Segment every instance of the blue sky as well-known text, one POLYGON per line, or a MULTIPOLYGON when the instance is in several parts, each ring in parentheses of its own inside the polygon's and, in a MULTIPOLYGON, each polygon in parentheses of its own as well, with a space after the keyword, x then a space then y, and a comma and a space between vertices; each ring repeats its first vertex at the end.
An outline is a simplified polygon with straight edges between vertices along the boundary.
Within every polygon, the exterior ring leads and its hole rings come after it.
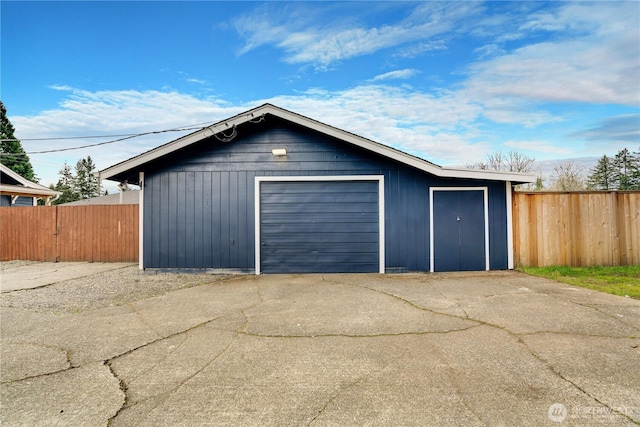
POLYGON ((116 137, 38 141, 30 139, 130 134, 209 124, 268 102, 408 152, 442 165, 463 165, 484 159, 491 152, 516 150, 542 161, 608 155, 626 147, 637 152, 640 147, 640 2, 343 2, 111 2, 1 1, 1 96, 10 117, 43 185, 54 183, 65 160, 71 164, 90 154, 100 170, 180 136, 186 132, 163 133, 85 149, 42 154, 34 153, 110 141, 116 137))

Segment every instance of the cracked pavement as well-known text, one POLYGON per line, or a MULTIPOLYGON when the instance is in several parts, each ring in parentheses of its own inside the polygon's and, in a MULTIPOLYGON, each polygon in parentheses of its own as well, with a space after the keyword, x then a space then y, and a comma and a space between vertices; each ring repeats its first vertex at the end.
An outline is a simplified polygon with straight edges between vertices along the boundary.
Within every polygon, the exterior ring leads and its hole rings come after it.
POLYGON ((335 425, 494 425, 640 425, 640 301, 595 292, 511 271, 496 272, 431 274, 285 275, 238 276, 116 306, 74 313, 52 314, 4 305, 1 310, 0 411, 2 425, 164 426, 271 425, 312 426, 335 425))

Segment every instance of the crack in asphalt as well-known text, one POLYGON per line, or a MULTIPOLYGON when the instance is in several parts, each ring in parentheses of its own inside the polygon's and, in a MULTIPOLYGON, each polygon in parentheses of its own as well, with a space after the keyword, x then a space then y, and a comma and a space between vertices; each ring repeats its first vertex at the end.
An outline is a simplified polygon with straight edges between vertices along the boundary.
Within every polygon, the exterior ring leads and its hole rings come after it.
MULTIPOLYGON (((33 287, 24 288, 4 291, 0 291, 1 294, 5 294, 9 295, 13 293, 34 290, 45 288, 70 281, 95 276, 104 272, 100 272, 98 273, 88 274, 81 276, 74 276, 73 278, 61 280, 55 282, 37 286, 33 287)), ((114 271, 130 267, 136 264, 130 264, 132 265, 127 265, 109 270, 107 271, 114 271)))
MULTIPOLYGON (((131 310, 137 315, 141 322, 156 334, 158 338, 140 345, 103 361, 119 384, 120 389, 124 396, 122 404, 115 414, 109 418, 107 425, 111 426, 124 410, 153 399, 158 399, 154 406, 146 411, 145 417, 186 384, 225 355, 241 335, 265 338, 317 338, 330 337, 363 338, 388 337, 416 335, 444 334, 467 331, 482 326, 486 326, 504 331, 525 348, 527 353, 544 365, 554 376, 569 384, 581 393, 631 422, 640 425, 637 421, 618 409, 607 404, 559 371, 522 340, 521 337, 543 334, 550 334, 621 339, 636 338, 628 337, 548 331, 540 331, 525 333, 516 333, 503 326, 471 317, 458 301, 447 296, 436 288, 441 297, 456 304, 464 314, 463 316, 433 310, 394 293, 368 286, 339 281, 328 280, 322 275, 322 281, 328 284, 351 286, 378 293, 402 302, 414 308, 434 314, 476 323, 467 327, 442 331, 412 331, 392 333, 368 334, 340 334, 280 335, 253 333, 246 330, 250 322, 248 311, 267 301, 262 292, 259 281, 254 284, 259 301, 242 308, 231 310, 178 332, 164 336, 153 327, 149 325, 135 307, 135 303, 128 304, 131 310), (156 363, 132 379, 136 379, 154 369, 182 346, 187 340, 189 332, 228 316, 236 315, 240 312, 244 318, 243 324, 234 330, 222 329, 234 333, 225 347, 197 369, 187 376, 181 379, 178 384, 167 391, 132 402, 128 393, 128 384, 117 375, 112 363, 119 358, 156 343, 179 336, 184 336, 183 341, 156 363)), ((366 380, 387 366, 363 376, 338 389, 324 404, 307 425, 313 424, 339 396, 366 380)), ((9 381, 3 381, 2 384, 11 383, 56 374, 78 368, 84 365, 72 366, 70 350, 59 347, 33 343, 24 343, 63 350, 66 356, 68 367, 60 370, 9 381)), ((469 405, 465 399, 451 367, 445 360, 449 376, 458 396, 466 408, 477 417, 482 424, 488 425, 469 405)), ((583 307, 592 309, 615 319, 627 326, 640 330, 639 328, 593 306, 579 303, 553 295, 532 291, 534 292, 583 307)), ((18 290, 10 292, 25 291, 18 290)))
MULTIPOLYGON (((222 351, 218 353, 198 369, 183 379, 176 385, 167 391, 142 399, 129 403, 127 398, 117 413, 113 416, 108 425, 111 426, 113 422, 122 411, 128 408, 133 407, 139 404, 153 399, 157 400, 156 404, 145 412, 148 414, 159 406, 188 382, 210 366, 227 352, 240 334, 236 333, 222 351)), ((124 386, 125 394, 127 389, 127 384, 118 378, 114 372, 114 376, 119 379, 124 386)))
POLYGON ((552 373, 557 377, 569 384, 581 393, 607 408, 611 413, 615 413, 625 418, 629 421, 637 425, 640 425, 640 423, 632 418, 624 412, 620 411, 618 407, 614 407, 604 402, 594 395, 583 388, 575 382, 570 379, 557 370, 552 364, 539 355, 530 347, 523 340, 518 341, 526 348, 529 354, 540 362, 552 373))
POLYGON ((463 328, 438 331, 417 331, 397 332, 366 334, 327 333, 322 333, 303 335, 288 335, 262 334, 254 332, 239 331, 240 334, 253 337, 264 338, 319 338, 334 337, 357 338, 395 337, 404 336, 413 336, 445 334, 466 331, 481 326, 481 324, 475 324, 463 328))
MULTIPOLYGON (((447 313, 443 313, 422 307, 415 303, 400 296, 366 286, 350 284, 350 285, 372 290, 400 300, 416 308, 437 314, 440 314, 462 319, 474 321, 492 328, 496 328, 504 331, 516 339, 516 341, 525 347, 530 355, 542 363, 558 378, 570 384, 576 389, 585 395, 614 412, 624 417, 635 424, 640 425, 640 423, 618 409, 607 404, 582 388, 577 384, 563 375, 550 364, 540 356, 519 337, 531 334, 519 334, 512 331, 506 327, 490 323, 482 320, 469 317, 465 318, 447 313)), ((586 334, 572 333, 566 333, 563 335, 576 335, 581 336, 586 334)), ((605 336, 605 338, 630 338, 628 337, 617 337, 605 336)), ((575 303, 580 306, 591 308, 586 305, 575 303)), ((553 298, 560 299, 552 295, 553 298)), ((449 298, 443 295, 447 300, 449 298)))
POLYGON ((312 425, 325 411, 329 405, 333 402, 342 394, 356 386, 360 383, 374 374, 386 368, 386 365, 385 367, 363 376, 348 384, 347 386, 339 388, 336 393, 333 394, 317 412, 317 414, 307 423, 307 427, 312 425))
POLYGON ((144 317, 138 311, 135 306, 135 303, 127 303, 127 305, 132 312, 133 312, 143 325, 144 325, 149 329, 155 333, 159 338, 162 338, 162 334, 146 321, 144 317))
POLYGON ((121 412, 125 408, 126 408, 129 397, 127 391, 128 387, 124 380, 119 377, 113 368, 110 361, 106 360, 102 363, 107 366, 112 376, 119 382, 119 386, 120 390, 123 394, 123 401, 120 407, 107 421, 107 427, 110 427, 115 419, 121 412))
MULTIPOLYGON (((107 425, 111 426, 117 417, 126 409, 147 401, 151 399, 157 399, 156 404, 145 413, 148 414, 155 409, 173 394, 189 381, 215 362, 219 358, 224 355, 241 334, 242 329, 245 328, 249 321, 245 311, 250 309, 265 301, 264 300, 258 283, 256 287, 256 292, 260 301, 239 310, 245 318, 244 322, 240 327, 235 330, 235 334, 229 341, 225 348, 198 369, 191 374, 184 378, 174 387, 162 393, 143 399, 133 402, 129 402, 129 398, 127 393, 128 387, 127 383, 118 377, 112 366, 113 361, 120 357, 124 356, 149 345, 181 335, 185 335, 185 339, 175 348, 153 366, 146 370, 145 373, 150 371, 177 350, 187 340, 187 336, 191 331, 204 326, 228 315, 232 315, 234 311, 227 312, 210 320, 206 321, 180 332, 175 333, 146 344, 113 357, 103 362, 110 367, 109 368, 112 374, 120 383, 120 388, 125 395, 125 400, 117 412, 109 420, 107 425)), ((133 379, 140 377, 142 373, 133 379)))
POLYGON ((436 346, 432 346, 431 351, 438 354, 436 355, 442 363, 447 367, 447 374, 450 379, 450 383, 454 386, 456 394, 460 399, 465 408, 477 418, 479 422, 486 426, 492 425, 484 420, 469 404, 469 403, 462 393, 461 387, 459 383, 455 374, 455 370, 443 355, 441 351, 440 352, 436 346))
POLYGON ((45 348, 58 350, 64 353, 67 365, 65 368, 36 375, 32 375, 16 379, 5 381, 0 381, 0 384, 9 384, 18 382, 42 377, 63 372, 80 367, 81 366, 74 366, 71 361, 71 350, 61 347, 57 346, 31 342, 20 342, 8 341, 8 344, 23 345, 31 345, 45 348))
POLYGON ((569 301, 570 303, 586 308, 594 310, 623 324, 634 329, 638 330, 640 333, 640 328, 623 320, 623 319, 611 313, 602 310, 597 307, 597 305, 585 304, 570 300, 569 301))
MULTIPOLYGON (((186 331, 177 335, 180 336, 184 336, 181 342, 169 351, 163 357, 146 369, 140 372, 136 375, 131 378, 131 381, 135 380, 154 369, 162 363, 174 353, 179 350, 182 346, 187 340, 188 336, 191 331, 186 331)), ((164 338, 157 342, 161 342, 169 339, 176 338, 174 337, 170 337, 164 338)))

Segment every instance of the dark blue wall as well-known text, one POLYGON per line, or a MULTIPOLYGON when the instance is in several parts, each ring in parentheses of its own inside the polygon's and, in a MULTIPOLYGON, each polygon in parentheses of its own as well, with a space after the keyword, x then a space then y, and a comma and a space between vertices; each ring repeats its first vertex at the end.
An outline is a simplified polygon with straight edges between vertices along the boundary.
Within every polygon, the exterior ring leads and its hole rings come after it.
POLYGON ((0 206, 33 206, 33 198, 20 196, 17 198, 15 204, 11 205, 11 196, 7 195, 3 195, 1 196, 0 197, 0 206))
POLYGON ((254 270, 254 177, 259 176, 337 175, 385 175, 385 210, 386 268, 419 272, 429 270, 429 186, 489 186, 490 249, 492 269, 507 269, 505 182, 446 179, 438 178, 405 165, 272 116, 268 116, 262 124, 246 123, 237 128, 238 135, 233 141, 225 143, 211 137, 145 167, 144 210, 144 268, 226 268, 254 270), (286 148, 288 155, 284 158, 277 158, 270 153, 273 148, 286 148))

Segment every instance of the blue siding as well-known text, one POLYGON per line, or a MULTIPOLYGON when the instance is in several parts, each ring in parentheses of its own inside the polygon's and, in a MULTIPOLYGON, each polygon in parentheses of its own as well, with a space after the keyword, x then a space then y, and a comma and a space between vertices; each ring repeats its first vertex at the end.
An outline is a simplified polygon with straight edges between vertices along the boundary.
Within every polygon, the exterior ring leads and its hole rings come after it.
POLYGON ((27 197, 19 196, 16 200, 16 201, 12 206, 11 201, 11 196, 7 195, 3 195, 1 196, 0 197, 0 206, 7 206, 5 207, 14 206, 33 206, 33 198, 31 197, 27 197))
POLYGON ((437 178, 424 172, 299 126, 268 116, 265 122, 259 124, 247 123, 238 127, 238 137, 231 142, 223 143, 212 137, 146 166, 145 174, 144 268, 211 268, 253 270, 255 257, 254 176, 385 175, 385 208, 386 268, 396 271, 429 271, 429 186, 489 186, 490 252, 492 269, 507 269, 505 182, 437 178), (272 148, 287 148, 288 155, 284 158, 273 157, 272 148))

